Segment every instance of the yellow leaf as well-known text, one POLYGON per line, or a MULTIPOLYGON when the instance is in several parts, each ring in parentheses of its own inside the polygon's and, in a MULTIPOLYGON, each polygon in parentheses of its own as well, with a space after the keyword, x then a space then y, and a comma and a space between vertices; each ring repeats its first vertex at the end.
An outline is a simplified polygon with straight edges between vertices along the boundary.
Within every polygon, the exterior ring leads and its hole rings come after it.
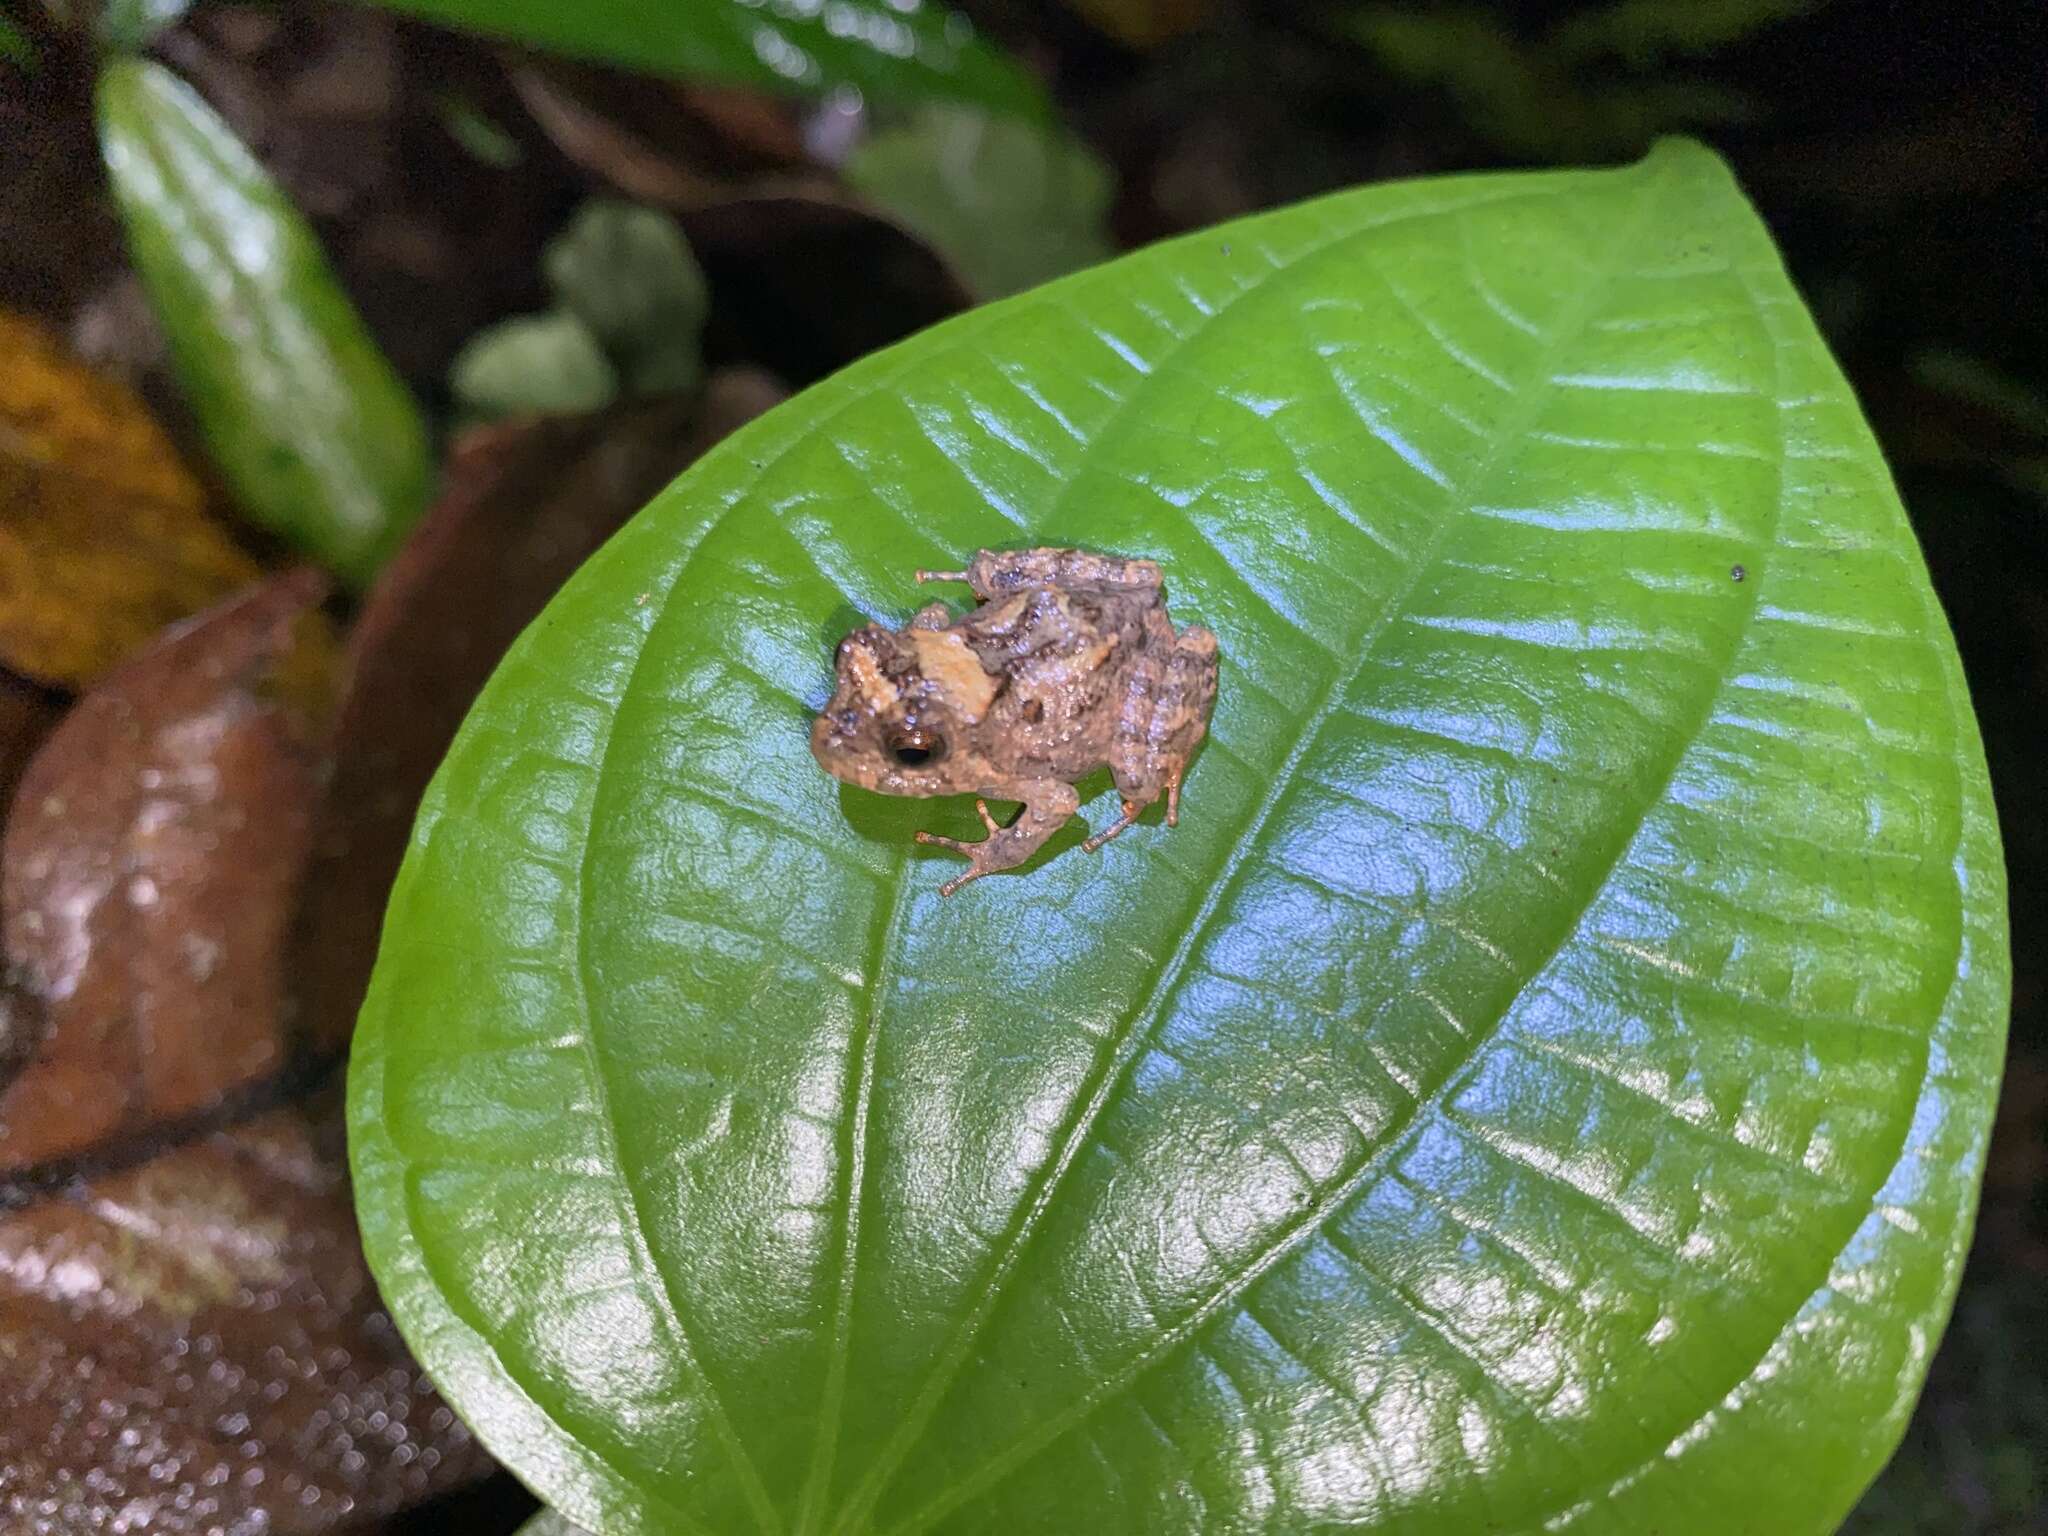
POLYGON ((257 578, 260 569, 207 514, 202 488, 132 390, 79 364, 44 327, 0 311, 0 664, 43 682, 79 689, 140 647, 164 625, 198 612, 257 578))

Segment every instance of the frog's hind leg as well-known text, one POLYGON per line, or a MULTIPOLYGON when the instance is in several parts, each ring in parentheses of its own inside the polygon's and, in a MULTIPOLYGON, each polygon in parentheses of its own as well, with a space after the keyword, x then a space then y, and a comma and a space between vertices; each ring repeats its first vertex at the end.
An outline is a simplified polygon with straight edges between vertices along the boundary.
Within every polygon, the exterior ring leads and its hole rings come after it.
POLYGON ((1103 830, 1088 837, 1081 845, 1084 851, 1092 853, 1117 837, 1135 823, 1149 802, 1142 802, 1125 797, 1121 802, 1122 812, 1119 819, 1103 830))
POLYGON ((1164 761, 1168 827, 1177 826, 1180 791, 1189 760, 1204 737, 1217 690, 1218 676, 1218 644, 1214 633, 1202 626, 1190 626, 1178 634, 1167 665, 1168 681, 1161 698, 1161 712, 1166 714, 1165 750, 1160 754, 1164 761))
POLYGON ((936 631, 946 629, 953 621, 950 610, 944 603, 935 601, 918 610, 908 622, 907 629, 936 631))
POLYGON ((983 797, 975 799, 976 810, 989 835, 982 841, 972 843, 920 831, 914 837, 919 844, 942 847, 970 859, 969 871, 940 886, 940 894, 946 897, 984 874, 1011 868, 1025 861, 1078 810, 1078 799, 1071 786, 1056 780, 1026 785, 1024 805, 1015 819, 1006 827, 996 823, 983 797))
POLYGON ((1104 843, 1121 832, 1144 808, 1164 795, 1167 802, 1166 824, 1177 827, 1181 787, 1189 761, 1206 732, 1207 717, 1216 692, 1216 641, 1211 631, 1193 626, 1177 635, 1158 660, 1149 654, 1134 672, 1110 753, 1112 773, 1124 800, 1125 817, 1099 836, 1104 843))
POLYGON ((1155 560, 1119 558, 1076 549, 1051 547, 1014 551, 979 550, 963 572, 938 572, 922 570, 915 572, 917 581, 964 581, 982 601, 1026 587, 1121 587, 1157 590, 1164 585, 1161 569, 1155 560))

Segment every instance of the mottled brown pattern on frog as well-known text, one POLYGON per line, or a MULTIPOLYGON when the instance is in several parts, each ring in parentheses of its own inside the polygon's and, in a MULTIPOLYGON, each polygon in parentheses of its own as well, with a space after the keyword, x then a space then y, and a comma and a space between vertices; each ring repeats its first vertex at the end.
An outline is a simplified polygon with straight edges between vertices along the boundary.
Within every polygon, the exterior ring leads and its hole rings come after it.
POLYGON ((812 727, 812 752, 829 774, 866 789, 908 797, 972 793, 989 836, 972 844, 920 832, 917 840, 954 850, 970 860, 968 871, 940 887, 947 896, 980 875, 1020 865, 1079 809, 1074 784, 1106 765, 1122 798, 1122 815, 1082 845, 1092 853, 1127 828, 1164 794, 1169 827, 1177 823, 1181 780, 1206 728, 1219 677, 1215 636, 1197 625, 1177 632, 1167 612, 1161 570, 1155 562, 1051 548, 1012 552, 980 551, 964 572, 916 572, 918 581, 965 581, 980 605, 955 621, 944 604, 929 604, 900 632, 869 624, 850 633, 839 647, 835 693, 812 727), (997 825, 986 806, 987 798, 1022 801, 1022 810, 1008 827, 997 825))

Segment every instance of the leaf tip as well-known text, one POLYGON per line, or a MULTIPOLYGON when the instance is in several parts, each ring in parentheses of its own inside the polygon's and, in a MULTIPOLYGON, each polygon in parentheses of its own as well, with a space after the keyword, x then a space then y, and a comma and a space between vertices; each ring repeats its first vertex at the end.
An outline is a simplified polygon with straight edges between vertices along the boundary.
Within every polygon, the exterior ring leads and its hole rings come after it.
POLYGON ((1684 135, 1661 135, 1654 140, 1648 150, 1632 169, 1650 176, 1676 174, 1698 180, 1714 179, 1733 184, 1735 175, 1726 160, 1714 149, 1700 140, 1684 135))

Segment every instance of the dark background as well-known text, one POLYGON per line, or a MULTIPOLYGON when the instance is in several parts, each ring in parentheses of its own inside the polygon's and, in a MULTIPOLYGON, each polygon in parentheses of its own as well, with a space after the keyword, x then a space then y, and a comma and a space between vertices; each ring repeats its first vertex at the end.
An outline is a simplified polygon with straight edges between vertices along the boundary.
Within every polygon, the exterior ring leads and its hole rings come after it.
MULTIPOLYGON (((2011 877, 2014 989, 2010 1060, 1976 1236, 1953 1322, 1902 1450, 1849 1526, 1851 1532, 2009 1536, 2048 1531, 2048 976, 2040 936, 2048 910, 2048 233, 2047 51, 2040 0, 1973 5, 1832 2, 1794 8, 1691 55, 1555 64, 1544 41, 1586 8, 1556 2, 1404 13, 1457 27, 1480 15, 1508 63, 1488 82, 1418 78, 1353 38, 1356 7, 1189 0, 1078 7, 1123 15, 1125 40, 1057 4, 963 0, 962 7, 1048 78, 1068 119, 1119 175, 1111 229, 1122 246, 1358 181, 1477 167, 1632 158, 1661 129, 1695 131, 1728 157, 1762 212, 1866 407, 1898 480, 1959 642, 1989 754, 2011 877), (1544 109, 1533 124, 1494 107, 1533 80, 1544 109)), ((824 195, 830 173, 804 165, 802 110, 561 66, 348 8, 202 5, 155 47, 223 111, 310 213, 374 331, 424 399, 441 407, 452 352, 484 322, 539 304, 539 245, 593 188, 674 172, 700 189, 675 199, 713 286, 711 360, 762 363, 798 386, 961 305, 942 261, 899 230, 824 195), (536 126, 514 82, 525 69, 600 107, 614 137, 579 150, 536 126), (524 157, 507 175, 452 147, 442 110, 452 91, 509 129, 524 157), (803 195, 767 195, 795 178, 803 195)), ((32 80, 0 72, 0 305, 46 319, 90 359, 130 375, 176 430, 185 422, 100 185, 85 52, 28 12, 44 61, 32 80)), ((523 1497, 503 1482, 406 1518, 396 1530, 506 1530, 523 1497)))

